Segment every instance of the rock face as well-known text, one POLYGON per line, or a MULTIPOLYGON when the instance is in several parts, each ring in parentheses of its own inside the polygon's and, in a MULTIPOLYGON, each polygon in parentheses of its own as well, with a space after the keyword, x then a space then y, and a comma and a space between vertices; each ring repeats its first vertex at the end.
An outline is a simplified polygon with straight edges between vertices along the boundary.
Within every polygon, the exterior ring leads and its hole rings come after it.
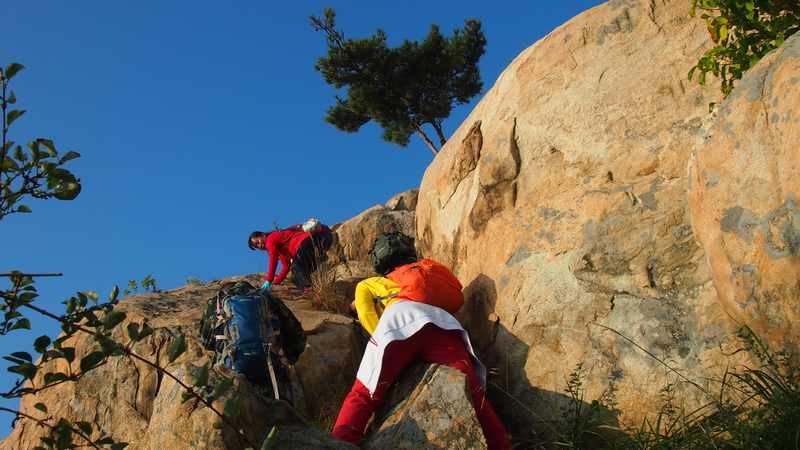
POLYGON ((726 101, 721 104, 718 116, 711 124, 702 144, 698 147, 690 164, 690 199, 693 230, 706 252, 719 298, 726 312, 740 324, 747 324, 779 349, 790 349, 800 355, 800 342, 798 335, 800 314, 800 144, 800 36, 793 36, 780 48, 767 56, 746 74, 726 101))
MULTIPOLYGON (((418 248, 424 254, 451 266, 464 285, 467 302, 460 315, 488 363, 500 370, 507 394, 498 406, 510 426, 518 431, 531 429, 536 419, 518 408, 518 401, 533 408, 538 416, 558 415, 568 375, 582 361, 587 400, 614 393, 623 424, 639 426, 644 416, 660 408, 659 391, 676 376, 613 331, 623 334, 693 379, 719 375, 726 367, 718 347, 735 342, 717 298, 703 250, 697 243, 688 217, 686 165, 712 101, 718 98, 717 86, 704 88, 686 81, 686 74, 710 43, 702 20, 688 18, 686 1, 615 0, 587 11, 557 29, 519 55, 503 73, 427 169, 421 185, 416 213, 418 248)), ((676 390, 690 402, 701 400, 699 391, 679 383, 676 390)))
POLYGON ((455 449, 466 450, 487 448, 483 433, 472 406, 463 374, 449 367, 434 365, 420 365, 406 372, 401 381, 388 396, 387 404, 395 405, 383 417, 379 417, 380 425, 365 441, 364 448, 377 450, 390 448, 403 449, 455 449))
POLYGON ((344 397, 353 384, 366 341, 363 338, 352 319, 339 315, 313 310, 307 301, 295 302, 298 318, 304 326, 308 342, 306 350, 295 366, 303 391, 306 416, 315 419, 319 422, 326 423, 334 419, 344 397))
MULTIPOLYGON (((132 450, 168 449, 241 449, 247 446, 231 429, 222 425, 219 418, 207 408, 197 405, 192 401, 181 403, 182 389, 175 381, 143 363, 119 356, 75 381, 24 398, 20 408, 25 413, 42 416, 32 405, 41 401, 47 404, 52 415, 76 421, 87 421, 97 430, 112 434, 116 440, 129 443, 132 450)), ((152 361, 156 361, 184 382, 191 384, 188 372, 208 361, 209 355, 200 345, 198 339, 198 322, 207 299, 215 294, 222 282, 213 282, 207 285, 191 286, 161 293, 142 295, 124 299, 119 307, 127 313, 127 319, 115 329, 115 339, 125 343, 126 322, 146 320, 156 331, 149 337, 135 344, 133 351, 152 361), (167 363, 167 349, 179 332, 187 336, 187 351, 173 363, 167 363)), ((301 321, 307 334, 308 347, 294 368, 301 386, 315 389, 298 399, 298 409, 313 419, 324 411, 338 408, 344 391, 352 384, 363 347, 350 320, 345 317, 313 310, 303 301, 292 301, 293 291, 280 285, 273 293, 282 297, 301 321)), ((234 420, 236 427, 246 431, 246 439, 258 445, 272 426, 277 424, 280 448, 317 448, 344 449, 353 447, 312 428, 288 404, 267 399, 245 380, 237 378, 233 391, 240 399, 240 412, 234 420)), ((38 445, 42 430, 27 420, 21 420, 0 448, 29 449, 38 445)), ((64 345, 74 345, 77 355, 75 364, 95 347, 90 338, 82 336, 64 345)), ((214 406, 221 411, 223 402, 217 401, 214 406)), ((217 369, 210 376, 217 376, 217 369)))

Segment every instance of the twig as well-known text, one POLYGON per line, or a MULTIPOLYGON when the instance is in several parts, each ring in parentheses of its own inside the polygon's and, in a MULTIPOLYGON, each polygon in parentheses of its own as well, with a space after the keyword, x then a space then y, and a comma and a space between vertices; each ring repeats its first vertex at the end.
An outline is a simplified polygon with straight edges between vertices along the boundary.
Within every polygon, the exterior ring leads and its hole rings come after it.
MULTIPOLYGON (((0 97, 0 107, 2 110, 2 135, 0 151, 0 168, 4 167, 7 154, 6 144, 7 142, 7 133, 8 131, 6 114, 8 106, 7 99, 7 90, 8 82, 4 74, 2 81, 2 97, 0 97)), ((2 174, 7 176, 4 170, 2 174)))
POLYGON ((63 276, 63 273, 59 272, 58 273, 54 272, 34 273, 25 273, 7 272, 5 273, 0 273, 0 277, 58 277, 63 276))

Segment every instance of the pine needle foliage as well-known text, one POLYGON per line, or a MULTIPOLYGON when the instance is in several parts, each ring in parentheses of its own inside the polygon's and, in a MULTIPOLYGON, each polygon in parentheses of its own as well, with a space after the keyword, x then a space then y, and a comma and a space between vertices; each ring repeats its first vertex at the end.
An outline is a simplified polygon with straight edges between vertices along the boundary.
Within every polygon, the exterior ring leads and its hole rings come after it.
POLYGON ((328 53, 317 60, 316 67, 328 84, 339 90, 346 90, 345 98, 336 96, 334 105, 327 110, 326 121, 345 132, 355 132, 372 120, 384 129, 383 140, 406 147, 412 134, 417 134, 435 154, 446 141, 442 123, 450 114, 453 106, 466 103, 481 91, 482 85, 478 63, 485 50, 486 40, 478 20, 467 20, 462 29, 456 29, 450 37, 444 36, 437 25, 432 25, 427 36, 421 42, 406 40, 398 47, 389 47, 386 33, 379 29, 370 38, 348 39, 336 26, 334 9, 327 8, 322 17, 311 16, 310 20, 313 28, 324 33, 327 39, 328 53), (424 126, 431 126, 436 134, 438 145, 424 130, 424 126))

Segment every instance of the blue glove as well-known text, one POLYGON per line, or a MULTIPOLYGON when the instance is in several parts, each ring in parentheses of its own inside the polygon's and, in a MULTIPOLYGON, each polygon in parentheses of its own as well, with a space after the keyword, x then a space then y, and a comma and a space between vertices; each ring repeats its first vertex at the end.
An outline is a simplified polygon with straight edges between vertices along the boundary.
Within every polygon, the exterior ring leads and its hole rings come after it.
POLYGON ((264 281, 260 288, 261 290, 265 290, 265 291, 269 289, 272 283, 269 281, 264 281))

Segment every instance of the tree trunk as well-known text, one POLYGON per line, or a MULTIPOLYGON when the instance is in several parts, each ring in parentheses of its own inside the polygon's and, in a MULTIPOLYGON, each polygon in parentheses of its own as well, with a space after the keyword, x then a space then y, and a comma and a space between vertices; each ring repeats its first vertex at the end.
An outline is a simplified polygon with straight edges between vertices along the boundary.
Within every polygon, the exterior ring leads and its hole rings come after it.
POLYGON ((420 126, 415 124, 414 127, 417 133, 433 153, 434 157, 438 154, 438 149, 433 142, 427 135, 424 131, 420 126))
POLYGON ((447 141, 444 135, 441 121, 434 121, 433 120, 432 125, 435 130, 440 141, 440 145, 443 146, 445 145, 447 141))

